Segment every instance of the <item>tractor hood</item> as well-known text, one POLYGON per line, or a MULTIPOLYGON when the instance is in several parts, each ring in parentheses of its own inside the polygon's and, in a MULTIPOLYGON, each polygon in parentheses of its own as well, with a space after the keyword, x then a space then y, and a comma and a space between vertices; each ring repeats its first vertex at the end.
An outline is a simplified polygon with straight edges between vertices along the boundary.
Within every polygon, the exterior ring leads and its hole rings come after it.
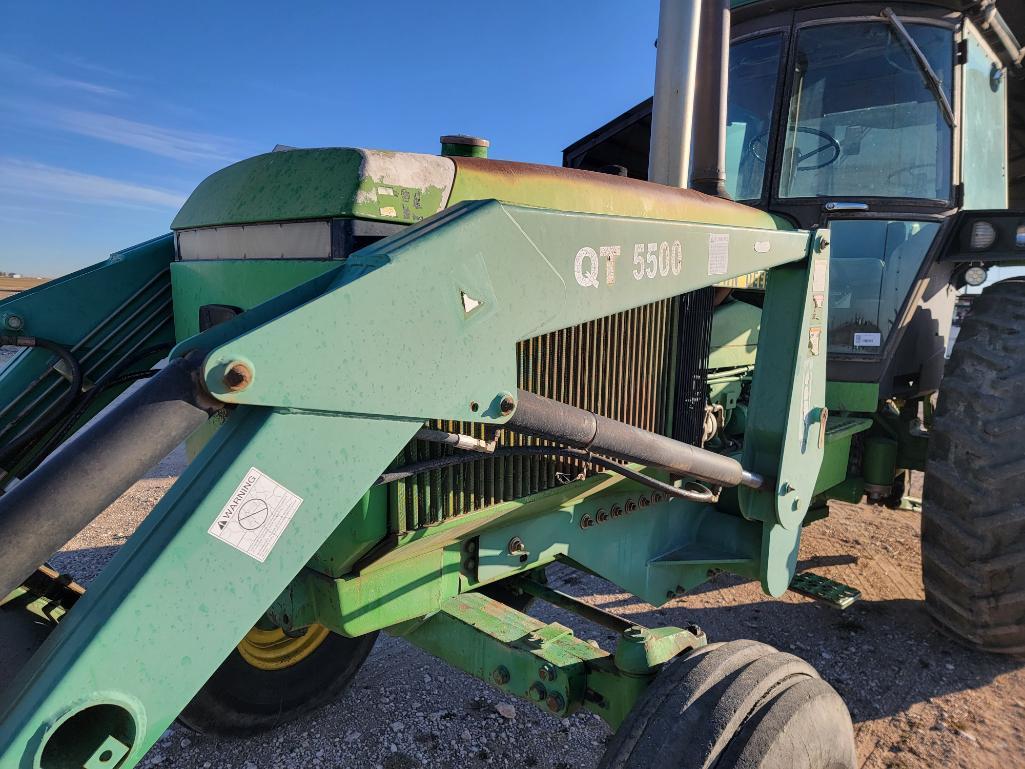
POLYGON ((403 225, 413 224, 463 200, 493 199, 512 204, 566 211, 773 229, 792 229, 783 221, 756 209, 694 192, 610 175, 557 167, 465 157, 449 157, 348 148, 282 150, 246 159, 209 176, 191 195, 171 225, 175 231, 274 223, 359 219, 403 225))

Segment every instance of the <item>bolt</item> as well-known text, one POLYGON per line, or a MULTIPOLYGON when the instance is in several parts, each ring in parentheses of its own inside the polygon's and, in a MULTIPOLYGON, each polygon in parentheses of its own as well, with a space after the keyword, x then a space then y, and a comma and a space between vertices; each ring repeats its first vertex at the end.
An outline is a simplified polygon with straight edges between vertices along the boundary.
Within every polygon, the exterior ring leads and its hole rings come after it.
POLYGON ((630 514, 637 510, 637 503, 632 500, 627 500, 625 504, 625 513, 630 514))
POLYGON ((478 546, 476 538, 468 539, 464 544, 464 548, 466 552, 472 555, 477 552, 478 546))
POLYGON ((818 236, 815 247, 817 253, 822 253, 830 246, 830 241, 824 236, 818 236))
POLYGON ((491 676, 492 680, 496 685, 503 686, 507 684, 510 680, 510 674, 507 668, 503 666, 495 668, 491 676))
POLYGON ((228 366, 223 378, 223 382, 230 392, 236 392, 246 389, 251 383, 253 376, 251 369, 245 364, 240 362, 234 362, 228 366))
POLYGON ((638 501, 638 506, 642 509, 647 507, 650 505, 650 501, 647 496, 641 495, 638 501))
POLYGON ((546 703, 549 710, 556 713, 561 712, 565 706, 565 702, 562 696, 558 693, 552 693, 547 698, 546 703))
POLYGON ((24 329, 25 323, 23 317, 14 313, 8 313, 3 316, 3 322, 7 329, 13 331, 18 332, 24 329))
POLYGON ((665 500, 665 495, 661 492, 655 492, 652 496, 652 504, 659 504, 665 500))
POLYGON ((609 513, 603 509, 597 511, 595 516, 597 523, 601 524, 607 522, 609 519, 609 513))
POLYGON ((506 394, 501 400, 500 405, 501 414, 509 414, 513 412, 516 406, 515 401, 511 395, 506 394))
POLYGON ((469 572, 474 571, 477 567, 477 559, 473 557, 470 557, 465 560, 464 565, 464 569, 469 572))
POLYGON ((516 555, 525 552, 525 547, 521 538, 517 537, 513 537, 507 545, 508 553, 512 555, 516 555))
POLYGON ((613 505, 611 509, 611 515, 613 518, 617 518, 621 517, 624 513, 623 508, 618 505, 613 505))
POLYGON ((535 702, 541 702, 545 700, 547 696, 547 691, 544 685, 539 682, 534 682, 528 690, 527 694, 530 699, 535 702))
POLYGON ((595 524, 594 520, 590 514, 585 514, 581 517, 580 524, 580 529, 586 529, 594 526, 595 524))
POLYGON ((557 668, 550 664, 545 664, 540 667, 539 672, 539 676, 542 681, 550 682, 555 680, 558 674, 557 668))

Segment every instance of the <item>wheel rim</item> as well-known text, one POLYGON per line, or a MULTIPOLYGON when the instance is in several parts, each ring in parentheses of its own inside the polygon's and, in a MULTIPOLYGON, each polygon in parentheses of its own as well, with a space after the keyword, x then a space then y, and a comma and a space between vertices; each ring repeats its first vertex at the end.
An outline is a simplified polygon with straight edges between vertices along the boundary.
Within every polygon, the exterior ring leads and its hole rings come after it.
POLYGON ((240 654, 246 662, 257 669, 271 671, 284 669, 297 664, 318 649, 326 639, 330 631, 322 625, 315 624, 308 627, 300 636, 288 636, 281 628, 263 629, 256 627, 251 629, 237 647, 240 654))

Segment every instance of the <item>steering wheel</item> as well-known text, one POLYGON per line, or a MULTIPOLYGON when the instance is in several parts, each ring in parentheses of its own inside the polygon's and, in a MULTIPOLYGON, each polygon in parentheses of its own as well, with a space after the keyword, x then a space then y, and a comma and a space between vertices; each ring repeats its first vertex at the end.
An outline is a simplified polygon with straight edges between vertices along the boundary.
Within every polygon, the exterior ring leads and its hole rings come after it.
MULTIPOLYGON (((842 153, 841 145, 836 138, 824 131, 808 127, 792 127, 788 130, 815 136, 826 141, 818 147, 808 152, 802 153, 799 150, 795 165, 796 169, 804 171, 821 169, 834 163, 839 159, 842 153), (832 154, 828 159, 816 165, 801 166, 803 162, 831 150, 832 154)), ((767 152, 763 151, 759 154, 759 150, 766 141, 769 135, 769 131, 764 131, 753 139, 749 145, 749 150, 756 159, 762 162, 766 162, 767 152)))

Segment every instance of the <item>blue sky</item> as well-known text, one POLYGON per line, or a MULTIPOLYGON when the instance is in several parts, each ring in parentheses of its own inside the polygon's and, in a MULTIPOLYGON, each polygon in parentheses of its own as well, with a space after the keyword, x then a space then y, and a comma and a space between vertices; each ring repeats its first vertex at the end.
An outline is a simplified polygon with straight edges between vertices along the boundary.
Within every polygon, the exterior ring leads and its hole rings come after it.
POLYGON ((53 277, 105 258, 111 252, 165 232, 180 203, 205 176, 230 163, 282 144, 297 146, 357 146, 437 153, 441 133, 470 133, 490 138, 493 157, 559 164, 563 147, 651 94, 658 3, 619 3, 611 0, 499 3, 410 2, 395 0, 391 3, 39 2, 5 3, 0 18, 0 270, 53 277))

